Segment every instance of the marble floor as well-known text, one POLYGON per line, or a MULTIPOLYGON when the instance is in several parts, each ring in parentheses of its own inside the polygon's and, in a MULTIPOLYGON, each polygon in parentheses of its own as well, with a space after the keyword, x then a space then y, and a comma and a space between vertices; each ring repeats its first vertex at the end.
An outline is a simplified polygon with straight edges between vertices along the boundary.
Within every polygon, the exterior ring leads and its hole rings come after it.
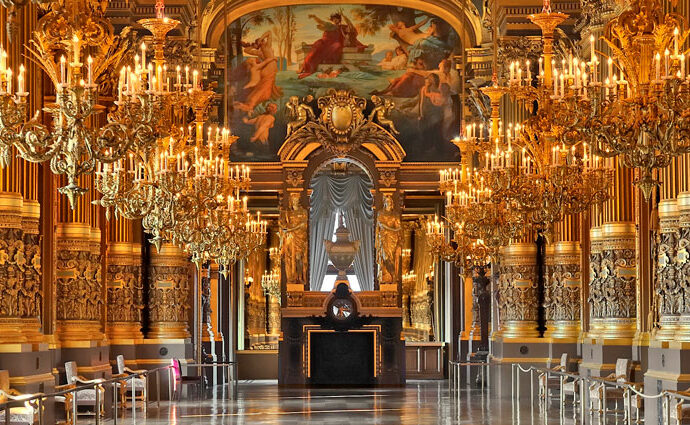
MULTIPOLYGON (((186 401, 170 404, 163 402, 158 410, 155 402, 150 405, 146 420, 138 410, 136 419, 132 420, 130 411, 116 422, 123 425, 140 424, 148 425, 171 424, 183 425, 194 424, 412 424, 475 424, 574 425, 583 423, 579 415, 574 418, 572 407, 561 410, 556 402, 546 411, 526 400, 514 407, 509 399, 494 398, 489 391, 483 392, 479 389, 464 388, 458 393, 449 394, 447 381, 411 381, 403 388, 365 389, 278 389, 276 381, 252 381, 239 383, 236 400, 224 398, 222 393, 203 401, 186 401)), ((585 424, 621 424, 625 422, 622 416, 609 415, 606 420, 586 417, 585 424)), ((101 423, 113 424, 111 419, 101 423)), ((78 424, 89 423, 80 419, 78 424)))

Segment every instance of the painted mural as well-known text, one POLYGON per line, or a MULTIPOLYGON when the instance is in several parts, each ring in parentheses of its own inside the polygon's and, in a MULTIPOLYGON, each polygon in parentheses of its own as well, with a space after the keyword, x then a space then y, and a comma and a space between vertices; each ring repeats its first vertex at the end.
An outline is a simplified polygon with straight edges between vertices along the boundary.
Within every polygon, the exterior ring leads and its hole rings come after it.
POLYGON ((306 102, 313 102, 330 88, 354 90, 357 95, 370 99, 373 94, 391 100, 396 106, 391 116, 400 132, 399 140, 407 154, 406 161, 446 161, 457 159, 457 149, 448 141, 457 134, 460 81, 452 59, 459 50, 459 37, 450 25, 436 16, 420 11, 401 7, 374 5, 301 5, 271 8, 250 13, 232 23, 229 29, 231 115, 230 125, 240 140, 233 146, 233 159, 241 161, 276 161, 278 150, 285 138, 289 112, 285 105, 294 95, 306 102))

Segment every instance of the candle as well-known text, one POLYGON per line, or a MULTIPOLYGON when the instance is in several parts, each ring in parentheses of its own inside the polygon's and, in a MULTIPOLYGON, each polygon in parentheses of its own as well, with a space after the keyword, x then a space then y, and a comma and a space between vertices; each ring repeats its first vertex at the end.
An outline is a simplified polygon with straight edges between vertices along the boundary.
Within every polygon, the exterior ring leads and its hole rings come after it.
POLYGON ((80 41, 77 35, 75 34, 74 34, 72 39, 73 47, 73 56, 74 64, 79 64, 80 62, 80 41))
POLYGON ((66 80, 65 76, 66 72, 66 59, 64 55, 63 54, 60 58, 60 76, 61 74, 60 80, 60 84, 65 84, 66 80))
POLYGON ((146 69, 146 47, 145 43, 142 42, 141 47, 141 65, 142 69, 146 69))
POLYGON ((655 80, 658 81, 660 80, 660 54, 657 52, 655 56, 655 80))
POLYGON ((511 62, 509 67, 510 75, 510 81, 512 82, 514 79, 514 66, 515 66, 514 62, 511 62))
POLYGON ((193 88, 197 88, 198 84, 198 72, 199 71, 195 70, 193 72, 193 88))
POLYGON ((6 70, 7 53, 4 49, 0 49, 0 73, 4 74, 6 70))
POLYGON ((530 62, 528 59, 526 62, 527 81, 527 85, 530 85, 531 83, 532 78, 531 77, 530 62))
POLYGON ((561 84, 560 95, 562 97, 564 97, 564 93, 565 83, 564 74, 561 74, 560 77, 561 84))
POLYGON ((553 95, 554 97, 558 96, 558 80, 557 75, 558 77, 558 71, 554 69, 553 74, 553 95))
POLYGON ((612 58, 608 58, 608 70, 607 77, 610 79, 613 73, 613 62, 612 58))
POLYGON ((189 66, 185 66, 185 85, 189 85, 189 66))
POLYGON ((678 51, 679 33, 679 29, 677 26, 674 30, 673 35, 674 33, 674 56, 677 57, 678 55, 678 51))
POLYGON ((93 74, 92 70, 93 58, 89 55, 87 59, 88 69, 88 84, 91 86, 93 83, 93 74))
POLYGON ((589 40, 590 42, 590 63, 594 64, 595 46, 595 40, 593 34, 590 34, 589 40))
POLYGON ((20 65, 20 71, 18 77, 18 90, 17 94, 20 96, 24 95, 24 75, 25 69, 23 65, 20 65))
POLYGON ((543 57, 539 57, 538 63, 539 67, 539 75, 541 76, 543 73, 543 57))

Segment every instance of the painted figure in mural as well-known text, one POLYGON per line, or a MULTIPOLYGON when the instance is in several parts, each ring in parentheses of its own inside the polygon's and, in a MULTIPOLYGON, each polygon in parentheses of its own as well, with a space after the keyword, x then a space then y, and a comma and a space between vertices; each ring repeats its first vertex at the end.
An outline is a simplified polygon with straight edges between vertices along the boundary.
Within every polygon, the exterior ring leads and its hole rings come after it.
POLYGON ((419 95, 419 91, 424 85, 425 77, 431 72, 426 70, 426 66, 422 58, 417 58, 403 75, 392 80, 386 89, 372 91, 372 94, 379 95, 387 95, 397 97, 411 98, 419 95))
POLYGON ((378 280, 379 284, 383 284, 396 283, 400 276, 400 270, 402 251, 402 228, 399 214, 394 211, 394 202, 391 194, 385 194, 383 200, 383 211, 378 213, 376 228, 376 240, 375 245, 378 270, 378 280))
POLYGON ((282 212, 280 219, 280 225, 281 229, 280 238, 281 248, 280 246, 281 255, 285 265, 285 270, 287 283, 307 283, 307 233, 308 213, 300 204, 300 193, 290 193, 290 208, 282 212))
POLYGON ((343 47, 355 47, 359 50, 363 50, 366 46, 361 43, 357 38, 358 33, 355 27, 349 19, 341 12, 330 15, 329 20, 325 21, 313 14, 309 14, 308 17, 316 21, 318 29, 324 32, 321 38, 312 44, 310 52, 305 58, 303 63, 299 71, 299 79, 304 78, 316 72, 319 65, 324 63, 333 64, 339 64, 341 60, 343 47))
POLYGON ((254 110, 256 106, 265 101, 272 99, 276 99, 282 96, 282 90, 275 85, 276 75, 278 71, 277 60, 273 52, 271 31, 267 31, 262 36, 258 38, 251 44, 243 43, 244 53, 256 56, 248 65, 246 60, 244 66, 248 69, 249 79, 249 86, 245 86, 249 91, 244 100, 234 102, 234 106, 239 109, 248 113, 254 110), (258 73, 258 82, 256 77, 258 73))
POLYGON ((277 111, 277 105, 274 103, 269 103, 266 107, 265 112, 252 118, 243 117, 243 123, 253 125, 255 129, 254 133, 250 139, 251 142, 258 142, 267 146, 269 138, 269 130, 274 127, 275 119, 275 115, 277 111))
POLYGON ((382 127, 387 128, 394 134, 399 134, 399 132, 396 128, 392 120, 388 118, 394 107, 393 102, 375 95, 370 98, 374 106, 374 107, 368 118, 371 122, 377 121, 382 127))
POLYGON ((395 48, 395 52, 390 50, 386 52, 385 57, 377 64, 384 70, 403 70, 407 67, 408 57, 405 47, 399 46, 395 48))
POLYGON ((305 124, 308 120, 316 118, 315 117, 313 110, 309 105, 313 100, 313 96, 309 95, 304 99, 304 103, 299 103, 299 96, 291 96, 289 100, 286 104, 286 107, 289 112, 291 121, 288 122, 287 127, 287 132, 286 136, 288 137, 296 130, 305 124))

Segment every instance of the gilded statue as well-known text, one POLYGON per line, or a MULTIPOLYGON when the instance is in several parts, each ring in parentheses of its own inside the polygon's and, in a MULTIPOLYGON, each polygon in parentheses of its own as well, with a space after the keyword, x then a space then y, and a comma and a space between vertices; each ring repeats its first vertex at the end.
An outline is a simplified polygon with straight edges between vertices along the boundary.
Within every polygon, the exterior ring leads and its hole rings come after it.
POLYGON ((299 193, 292 193, 290 196, 290 203, 289 208, 281 213, 280 223, 281 231, 281 236, 280 240, 281 244, 280 251, 285 264, 285 268, 286 278, 288 283, 307 283, 307 234, 308 212, 300 205, 299 198, 299 193))
POLYGON ((383 284, 396 283, 400 277, 402 250, 402 228, 399 214, 394 211, 394 203, 391 194, 385 194, 383 200, 383 210, 378 215, 376 227, 376 256, 378 267, 378 282, 383 284))
POLYGON ((379 125, 390 130, 394 134, 399 134, 399 132, 396 128, 393 121, 389 118, 388 118, 391 111, 394 107, 394 103, 392 101, 374 95, 370 98, 374 106, 368 118, 370 122, 378 122, 379 125))
POLYGON ((309 121, 314 119, 315 117, 313 110, 308 104, 313 101, 313 95, 307 95, 304 99, 303 103, 300 103, 298 96, 291 96, 286 104, 286 107, 289 112, 290 120, 287 125, 287 132, 286 136, 289 137, 293 132, 301 127, 309 121))

